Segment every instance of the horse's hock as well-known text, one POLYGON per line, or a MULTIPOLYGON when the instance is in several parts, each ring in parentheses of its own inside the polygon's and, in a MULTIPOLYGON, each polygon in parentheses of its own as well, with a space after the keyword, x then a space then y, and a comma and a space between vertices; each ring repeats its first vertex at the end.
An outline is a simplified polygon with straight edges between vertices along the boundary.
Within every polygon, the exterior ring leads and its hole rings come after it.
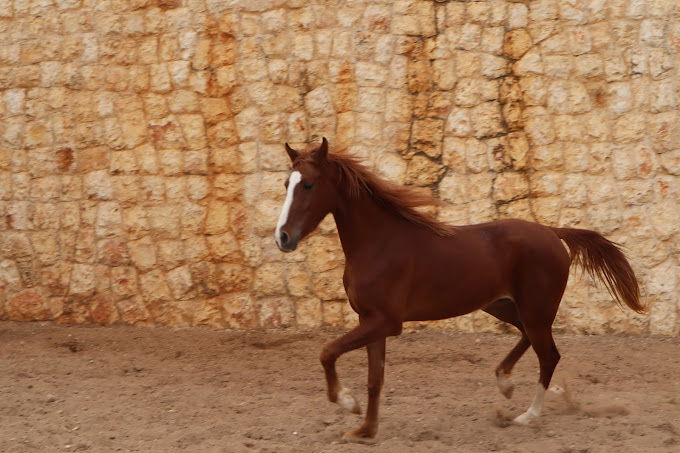
MULTIPOLYGON (((326 135, 333 149, 347 149, 392 180, 430 188, 445 204, 436 208, 441 219, 462 224, 514 216, 552 225, 591 228, 624 245, 638 275, 650 316, 634 316, 617 308, 603 288, 573 272, 556 325, 566 331, 678 334, 680 327, 680 208, 679 204, 680 144, 678 123, 680 16, 673 0, 569 1, 373 1, 59 0, 52 2, 0 0, 0 318, 107 324, 119 322, 142 325, 257 327, 344 325, 356 322, 342 290, 342 255, 331 219, 293 254, 280 254, 271 235, 283 200, 288 161, 282 142, 298 146, 326 135)), ((469 331, 499 330, 499 326, 483 313, 433 324, 469 331)))

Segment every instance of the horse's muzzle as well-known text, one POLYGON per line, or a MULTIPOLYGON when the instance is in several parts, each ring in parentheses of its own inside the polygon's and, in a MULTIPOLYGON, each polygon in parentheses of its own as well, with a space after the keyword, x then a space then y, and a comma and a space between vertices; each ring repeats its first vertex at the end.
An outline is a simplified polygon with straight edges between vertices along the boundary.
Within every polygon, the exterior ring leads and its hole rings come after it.
POLYGON ((279 237, 275 237, 277 245, 281 251, 286 252, 291 252, 297 248, 298 240, 299 239, 296 234, 295 236, 289 234, 285 231, 281 231, 278 236, 279 237))

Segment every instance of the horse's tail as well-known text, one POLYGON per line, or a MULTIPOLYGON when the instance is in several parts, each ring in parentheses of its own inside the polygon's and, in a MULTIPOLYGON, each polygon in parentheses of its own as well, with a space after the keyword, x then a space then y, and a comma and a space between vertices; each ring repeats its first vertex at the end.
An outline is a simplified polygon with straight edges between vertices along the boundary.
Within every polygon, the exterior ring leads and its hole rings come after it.
POLYGON ((616 244, 594 231, 582 229, 568 228, 552 228, 559 238, 565 241, 570 251, 572 263, 579 265, 593 278, 598 277, 604 284, 611 295, 621 307, 624 303, 633 310, 642 314, 646 309, 641 303, 638 283, 634 272, 624 254, 616 244))

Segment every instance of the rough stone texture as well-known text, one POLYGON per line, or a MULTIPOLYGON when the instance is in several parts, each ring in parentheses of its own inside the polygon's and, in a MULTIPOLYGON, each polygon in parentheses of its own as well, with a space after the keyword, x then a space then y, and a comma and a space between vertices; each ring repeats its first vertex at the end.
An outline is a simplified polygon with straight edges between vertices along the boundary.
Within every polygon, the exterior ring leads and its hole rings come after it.
MULTIPOLYGON (((323 325, 355 325, 356 317, 345 302, 341 282, 343 256, 331 220, 291 255, 278 253, 271 237, 282 201, 288 162, 281 145, 285 140, 297 147, 326 135, 334 147, 356 154, 391 180, 429 188, 446 203, 437 208, 439 217, 458 224, 515 216, 549 224, 596 229, 624 246, 638 274, 650 317, 620 311, 601 287, 573 273, 556 325, 565 331, 676 334, 680 333, 679 85, 680 14, 674 1, 437 1, 423 0, 347 2, 276 0, 219 2, 210 0, 58 1, 6 0, 0 9, 0 318, 23 320, 44 319, 81 323, 229 327, 317 327, 323 325)), ((467 331, 499 330, 498 324, 482 313, 432 324, 467 331)))

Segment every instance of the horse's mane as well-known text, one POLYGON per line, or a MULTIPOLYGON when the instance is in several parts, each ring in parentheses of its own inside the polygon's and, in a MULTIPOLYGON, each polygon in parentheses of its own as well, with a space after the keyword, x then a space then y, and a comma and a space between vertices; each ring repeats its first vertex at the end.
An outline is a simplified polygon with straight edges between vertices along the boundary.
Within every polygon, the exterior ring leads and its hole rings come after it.
POLYGON ((433 205, 440 203, 427 194, 406 186, 402 186, 386 180, 371 171, 354 156, 336 153, 332 154, 328 153, 327 159, 330 164, 336 167, 341 182, 345 187, 350 198, 357 198, 363 194, 367 194, 384 207, 401 217, 413 223, 426 227, 440 236, 452 236, 457 228, 437 220, 430 215, 419 211, 413 208, 420 206, 433 205))

